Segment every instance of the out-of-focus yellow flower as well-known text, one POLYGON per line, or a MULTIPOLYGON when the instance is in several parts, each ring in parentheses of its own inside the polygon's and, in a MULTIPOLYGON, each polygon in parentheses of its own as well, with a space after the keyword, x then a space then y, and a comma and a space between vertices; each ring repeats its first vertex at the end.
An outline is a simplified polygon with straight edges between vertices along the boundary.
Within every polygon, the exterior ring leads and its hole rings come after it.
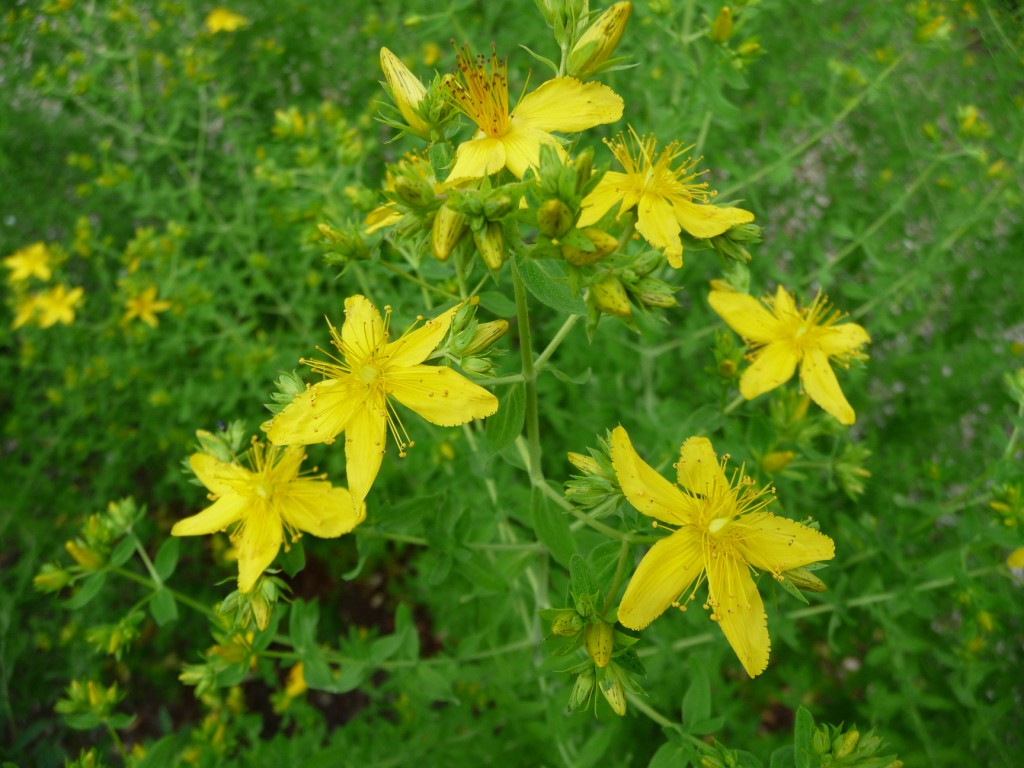
POLYGON ((1007 566, 1011 568, 1024 568, 1024 546, 1013 551, 1007 558, 1007 566))
POLYGON ((39 308, 38 298, 38 294, 31 294, 20 299, 15 306, 15 316, 11 326, 14 329, 19 328, 32 320, 35 316, 39 308))
POLYGON ((49 252, 45 243, 37 242, 21 249, 4 259, 4 264, 10 271, 8 281, 12 283, 22 282, 31 277, 35 277, 43 281, 49 280, 52 274, 49 252))
POLYGON ((249 24, 249 19, 226 8, 222 7, 217 7, 210 11, 205 21, 205 25, 208 31, 212 34, 216 34, 222 32, 233 32, 249 24))
POLYGON ((75 310, 80 304, 84 293, 81 287, 74 288, 69 291, 65 285, 60 284, 48 291, 38 294, 35 298, 36 307, 38 312, 37 324, 42 328, 48 328, 58 323, 69 325, 75 320, 75 310))
POLYGON ((137 319, 153 328, 157 327, 159 323, 157 316, 158 313, 167 311, 172 306, 169 301, 157 299, 157 286, 150 286, 140 293, 126 300, 125 304, 126 310, 122 319, 122 324, 129 324, 133 319, 137 319))

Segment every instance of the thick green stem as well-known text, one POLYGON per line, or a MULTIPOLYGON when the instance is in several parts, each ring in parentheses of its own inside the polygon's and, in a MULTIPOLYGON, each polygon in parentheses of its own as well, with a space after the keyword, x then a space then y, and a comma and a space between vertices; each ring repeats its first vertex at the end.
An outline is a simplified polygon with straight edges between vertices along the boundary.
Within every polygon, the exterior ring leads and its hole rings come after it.
POLYGON ((517 270, 512 268, 512 276, 517 316, 523 382, 525 387, 525 426, 528 456, 528 473, 533 486, 544 486, 541 462, 541 449, 539 429, 539 417, 536 381, 536 373, 533 356, 528 304, 528 300, 525 286, 517 270))

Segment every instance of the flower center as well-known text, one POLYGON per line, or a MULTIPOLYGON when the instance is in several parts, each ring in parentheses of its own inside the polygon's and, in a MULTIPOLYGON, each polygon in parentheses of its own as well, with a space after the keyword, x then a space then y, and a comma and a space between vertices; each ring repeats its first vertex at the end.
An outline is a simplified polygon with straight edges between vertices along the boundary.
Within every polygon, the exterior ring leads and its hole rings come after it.
POLYGON ((509 123, 507 61, 498 58, 493 48, 489 62, 482 54, 474 57, 467 45, 457 51, 457 64, 463 83, 453 78, 448 84, 449 94, 456 107, 474 121, 483 133, 492 138, 500 138, 508 133, 509 123))
POLYGON ((382 371, 379 366, 367 363, 361 366, 358 370, 357 374, 360 380, 368 387, 372 387, 378 380, 381 376, 382 371))
POLYGON ((711 520, 708 525, 708 532, 714 536, 721 536, 729 526, 733 522, 734 518, 730 517, 719 517, 711 520))

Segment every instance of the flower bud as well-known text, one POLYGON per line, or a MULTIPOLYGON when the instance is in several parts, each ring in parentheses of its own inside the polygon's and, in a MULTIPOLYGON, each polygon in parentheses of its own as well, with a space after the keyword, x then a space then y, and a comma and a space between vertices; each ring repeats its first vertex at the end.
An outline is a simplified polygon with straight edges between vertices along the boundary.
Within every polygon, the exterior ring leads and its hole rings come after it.
POLYGON ((597 461, 589 456, 573 452, 568 452, 568 459, 573 466, 585 475, 600 474, 600 467, 597 461))
POLYGON ((596 684, 595 674, 593 669, 587 669, 578 675, 569 699, 569 707, 573 710, 580 710, 588 706, 589 701, 596 684))
POLYGON ((508 320, 500 319, 479 324, 462 353, 467 356, 475 355, 486 351, 507 333, 509 326, 508 320))
POLYGON ((495 193, 488 196, 483 200, 482 210, 483 216, 490 221, 495 221, 506 216, 515 210, 518 204, 518 197, 514 197, 500 190, 496 190, 495 193))
POLYGON ((569 263, 575 266, 583 266, 595 263, 618 248, 618 240, 613 236, 600 230, 589 228, 581 231, 594 246, 594 250, 588 251, 571 246, 567 244, 562 244, 561 251, 563 258, 569 263))
POLYGON ((557 198, 553 198, 545 201, 539 208, 537 212, 537 225, 541 232, 549 238, 560 238, 572 228, 574 220, 572 212, 566 204, 557 198))
POLYGON ((833 755, 837 758, 843 758, 851 754, 856 747, 860 737, 859 731, 853 730, 846 733, 842 738, 841 743, 838 748, 833 747, 833 755))
POLYGON ((608 275, 590 287, 595 307, 606 314, 622 318, 630 317, 632 313, 632 308, 629 302, 628 296, 622 283, 615 275, 608 275))
POLYGON ((488 221, 482 230, 473 230, 473 238, 481 257, 488 268, 494 271, 500 269, 506 258, 505 246, 501 223, 488 221))
POLYGON ((34 577, 33 582, 35 589, 42 592, 57 592, 72 581, 69 573, 63 569, 51 564, 44 564, 38 574, 34 577))
POLYGON ((794 451, 773 451, 764 455, 760 463, 762 470, 768 473, 776 473, 781 471, 787 467, 796 455, 794 451))
POLYGON ((816 755, 824 755, 828 753, 831 746, 827 734, 821 730, 816 730, 813 735, 812 740, 812 747, 816 755))
POLYGON ((93 550, 87 547, 81 545, 75 541, 70 540, 65 543, 65 548, 78 565, 87 570, 96 570, 103 566, 103 558, 93 550))
POLYGON ((584 642, 587 652, 597 667, 602 669, 608 665, 611 659, 613 644, 613 630, 612 625, 602 620, 598 620, 587 625, 584 638, 584 642))
POLYGON ((678 306, 673 290, 667 283, 652 277, 643 277, 631 287, 630 292, 640 303, 647 307, 658 308, 669 308, 678 306))
POLYGON ((572 637, 578 634, 583 627, 583 621, 581 616, 574 610, 567 610, 560 613, 552 622, 551 628, 552 634, 558 637, 572 637))
POLYGON ((607 674, 601 682, 600 687, 602 693, 614 712, 620 716, 624 716, 626 712, 626 701, 625 690, 622 683, 617 675, 612 670, 612 673, 607 674))
POLYGON ((426 94, 426 90, 422 83, 404 64, 399 58, 386 48, 382 48, 380 53, 381 65, 387 84, 395 104, 412 133, 429 140, 430 136, 430 129, 426 122, 417 114, 417 109, 426 94))
POLYGON ((652 251, 647 251, 635 258, 630 265, 630 269, 639 277, 645 277, 655 270, 665 262, 665 258, 660 252, 652 251))
POLYGON ((716 370, 721 377, 725 379, 730 379, 734 377, 738 369, 736 362, 730 358, 724 358, 718 362, 716 370))
POLYGON ((713 42, 720 43, 724 43, 731 37, 733 29, 733 18, 731 10, 729 6, 723 6, 719 11, 710 31, 710 37, 713 42))
POLYGON ((447 260, 463 235, 466 228, 466 220, 463 215, 453 210, 446 205, 442 205, 435 215, 432 226, 431 239, 432 254, 439 260, 443 261, 447 260))
POLYGON ((426 178, 402 174, 395 177, 393 181, 394 192, 401 202, 413 208, 420 208, 434 202, 436 196, 432 185, 426 178))
POLYGON ((631 2, 619 2, 606 9, 578 40, 570 52, 567 71, 569 75, 582 78, 586 78, 598 71, 614 52, 620 40, 631 14, 632 6, 631 2))

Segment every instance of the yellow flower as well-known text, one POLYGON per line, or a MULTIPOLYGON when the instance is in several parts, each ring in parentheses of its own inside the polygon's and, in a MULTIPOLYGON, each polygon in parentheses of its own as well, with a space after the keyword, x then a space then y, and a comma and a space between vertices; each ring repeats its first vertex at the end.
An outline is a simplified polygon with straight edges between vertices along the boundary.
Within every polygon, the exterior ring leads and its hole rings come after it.
POLYGON ((40 328, 48 328, 58 323, 69 325, 75 320, 75 308, 82 302, 83 290, 80 286, 68 291, 65 285, 60 284, 48 291, 38 294, 35 299, 38 316, 37 322, 40 328))
POLYGON ((171 302, 164 300, 157 300, 157 286, 151 286, 138 294, 126 300, 125 305, 126 309, 121 323, 126 324, 134 319, 138 319, 153 328, 157 327, 159 322, 156 314, 171 309, 171 302))
POLYGON ((210 11, 205 21, 205 25, 210 34, 216 34, 220 32, 232 32, 249 24, 249 19, 226 8, 222 7, 218 7, 210 11))
POLYGON ((426 95, 426 89, 420 80, 407 68, 403 62, 386 47, 382 47, 380 53, 381 66, 390 92, 395 103, 412 133, 426 140, 430 140, 430 127, 417 113, 417 107, 426 95))
POLYGON ((494 395, 447 367, 422 365, 446 335, 460 304, 389 343, 388 324, 391 309, 386 307, 387 318, 382 318, 375 306, 366 298, 358 294, 345 300, 345 319, 340 332, 328 322, 333 344, 341 358, 328 355, 329 360, 301 359, 302 363, 324 376, 324 380, 310 386, 264 426, 270 441, 282 445, 330 443, 344 430, 348 485, 355 503, 362 503, 377 475, 385 452, 386 432, 390 427, 401 457, 412 443, 392 402, 392 398, 438 426, 454 426, 495 413, 499 402, 494 395))
POLYGON ((240 464, 223 462, 206 453, 194 453, 188 461, 196 476, 211 492, 212 505, 199 513, 176 523, 170 533, 176 537, 208 534, 234 527, 231 538, 238 548, 238 590, 250 593, 257 579, 274 560, 286 535, 296 542, 302 530, 320 538, 334 538, 350 531, 365 518, 365 505, 355 505, 348 490, 332 486, 323 475, 301 477, 299 469, 305 455, 303 449, 295 447, 281 448, 254 441, 248 455, 249 470, 240 464))
POLYGON ((34 318, 39 308, 38 294, 30 294, 20 299, 15 307, 15 317, 12 323, 11 328, 16 329, 26 324, 34 318))
POLYGON ((1010 568, 1024 568, 1024 547, 1022 547, 1014 550, 1007 558, 1007 566, 1010 568))
POLYGON ((709 439, 693 436, 683 443, 677 469, 677 486, 665 479, 638 456, 624 428, 618 426, 612 433, 612 463, 624 495, 637 510, 656 519, 655 527, 677 527, 669 536, 655 543, 643 558, 626 589, 618 610, 618 619, 625 627, 642 630, 672 605, 683 610, 705 580, 708 585, 708 598, 703 607, 711 611, 750 678, 760 674, 767 666, 770 644, 763 603, 750 569, 755 568, 781 580, 784 571, 834 557, 834 544, 828 536, 794 521, 763 511, 774 499, 773 487, 757 488, 741 469, 734 471, 730 482, 725 473, 727 455, 718 460, 709 439), (678 598, 689 592, 682 604, 678 598))
POLYGON ((683 247, 679 234, 681 228, 695 238, 710 238, 723 233, 733 226, 754 221, 754 214, 739 208, 714 206, 706 203, 713 194, 707 191, 708 183, 694 181, 705 172, 692 171, 699 159, 687 158, 678 168, 672 169, 675 159, 686 154, 692 147, 683 148, 678 142, 672 142, 656 155, 657 140, 652 136, 641 138, 630 128, 628 140, 622 133, 613 141, 606 142, 625 172, 606 172, 594 190, 584 200, 577 227, 584 228, 597 222, 613 206, 619 203, 619 214, 636 207, 637 211, 636 229, 650 244, 664 252, 670 264, 677 269, 682 266, 683 247))
POLYGON ((752 348, 750 366, 744 371, 740 383, 740 392, 745 399, 752 399, 783 384, 791 378, 799 363, 801 385, 813 401, 844 425, 855 423, 855 413, 843 394, 829 361, 835 359, 842 365, 851 357, 866 357, 858 349, 871 341, 864 328, 854 323, 838 323, 843 314, 832 310, 826 299, 819 294, 809 307, 798 309, 792 296, 780 285, 774 298, 765 297, 764 306, 751 296, 729 290, 712 290, 708 299, 712 307, 732 329, 742 336, 752 348))
POLYGON ((583 83, 573 77, 560 77, 547 81, 521 99, 510 114, 508 100, 507 60, 499 60, 493 50, 488 64, 482 55, 474 59, 467 45, 458 54, 457 59, 463 82, 454 79, 449 82, 450 95, 457 108, 471 119, 479 127, 472 139, 459 145, 449 180, 480 177, 495 173, 506 167, 517 177, 522 177, 527 168, 538 166, 541 146, 548 145, 565 155, 558 141, 550 132, 576 132, 618 120, 623 112, 623 100, 608 87, 598 83, 583 83))
POLYGON ((9 282, 14 283, 22 282, 33 276, 43 281, 48 281, 53 273, 49 261, 49 252, 44 242, 38 242, 20 249, 4 259, 4 265, 11 271, 8 277, 9 282))

